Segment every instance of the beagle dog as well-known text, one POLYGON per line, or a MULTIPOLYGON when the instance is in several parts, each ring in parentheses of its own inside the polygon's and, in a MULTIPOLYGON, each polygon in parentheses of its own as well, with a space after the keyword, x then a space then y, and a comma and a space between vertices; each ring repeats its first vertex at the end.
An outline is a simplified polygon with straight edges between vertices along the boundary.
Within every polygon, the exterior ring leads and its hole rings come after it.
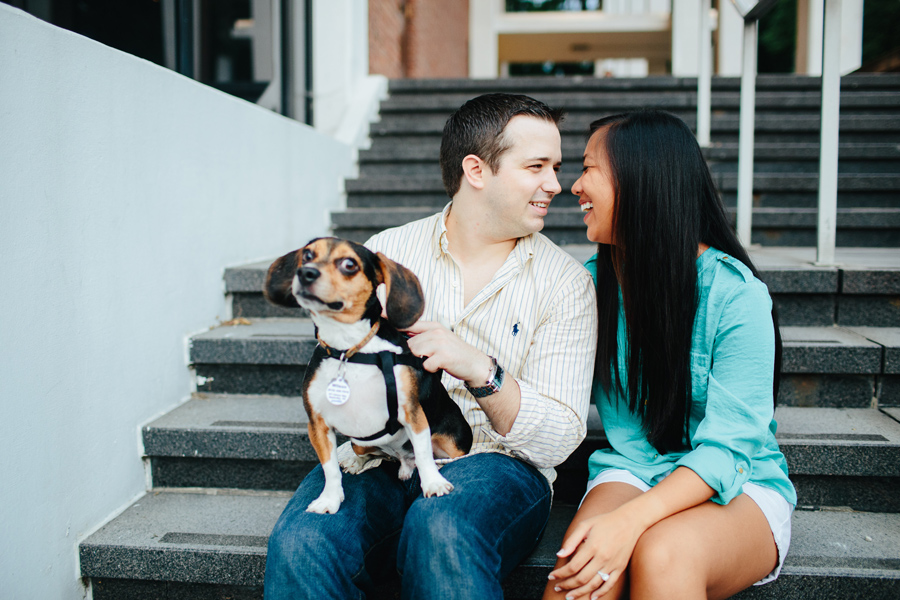
POLYGON ((425 497, 445 495, 454 488, 439 472, 433 457, 454 458, 468 453, 472 444, 472 431, 457 404, 448 395, 440 380, 440 374, 425 371, 420 358, 410 354, 405 335, 398 331, 415 323, 424 311, 424 298, 418 279, 410 270, 356 243, 335 238, 319 238, 277 260, 269 267, 263 294, 274 304, 308 309, 313 319, 319 343, 308 365, 302 387, 310 440, 324 469, 326 483, 322 494, 308 506, 307 512, 335 514, 344 498, 334 430, 350 438, 357 462, 356 473, 369 455, 389 455, 400 460, 399 478, 406 480, 417 467, 425 497), (383 283, 386 297, 384 320, 377 292, 383 283))

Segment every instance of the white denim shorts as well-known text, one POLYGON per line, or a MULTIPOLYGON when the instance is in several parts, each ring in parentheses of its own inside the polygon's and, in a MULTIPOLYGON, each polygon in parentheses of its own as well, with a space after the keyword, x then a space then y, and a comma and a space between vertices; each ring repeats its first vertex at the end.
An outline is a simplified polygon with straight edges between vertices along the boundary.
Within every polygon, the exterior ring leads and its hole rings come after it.
MULTIPOLYGON (((747 481, 742 487, 742 491, 758 505, 764 514, 772 532, 778 552, 778 563, 772 572, 753 585, 761 585, 776 579, 780 573, 790 545, 791 533, 791 517, 794 507, 779 493, 771 489, 747 481)), ((619 482, 628 484, 645 492, 651 489, 648 485, 627 470, 621 469, 608 469, 601 472, 588 482, 585 495, 598 485, 609 482, 619 482)))

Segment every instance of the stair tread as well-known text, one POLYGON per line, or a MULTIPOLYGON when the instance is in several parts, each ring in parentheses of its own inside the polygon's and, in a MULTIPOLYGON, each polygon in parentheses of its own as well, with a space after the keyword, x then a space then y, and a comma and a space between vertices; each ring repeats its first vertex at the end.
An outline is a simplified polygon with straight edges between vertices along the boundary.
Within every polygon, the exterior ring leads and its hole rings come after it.
MULTIPOLYGON (((395 163, 427 163, 439 170, 439 151, 440 141, 438 137, 411 140, 396 136, 373 140, 373 148, 360 151, 360 164, 395 163)), ((820 143, 816 142, 789 143, 757 142, 754 146, 754 158, 757 163, 770 159, 785 159, 818 163, 820 143)), ((897 144, 877 142, 866 143, 852 142, 840 142, 839 147, 839 157, 841 161, 852 160, 895 160, 900 158, 900 148, 897 144)), ((739 148, 738 142, 714 141, 710 147, 702 150, 709 160, 737 163, 739 148)), ((564 137, 562 141, 562 151, 564 167, 569 163, 580 164, 584 148, 583 136, 572 135, 564 137)))
MULTIPOLYGON (((900 253, 894 248, 859 248, 837 247, 835 253, 835 266, 816 265, 816 248, 804 247, 753 246, 749 251, 755 265, 759 268, 773 293, 784 292, 828 292, 833 293, 838 291, 837 270, 852 271, 855 275, 870 274, 900 275, 900 253), (817 276, 817 287, 810 288, 808 284, 798 286, 796 282, 787 282, 784 276, 790 273, 817 276), (829 274, 834 276, 823 280, 821 276, 829 274), (779 275, 779 282, 771 281, 779 275)), ((265 275, 274 257, 270 259, 227 268, 225 272, 226 293, 247 292, 261 293, 265 275)), ((582 263, 596 252, 596 244, 568 244, 561 247, 582 263)), ((900 293, 900 284, 895 288, 885 291, 876 291, 866 287, 860 290, 865 293, 900 293)), ((847 293, 846 275, 842 292, 847 293)), ((850 293, 858 293, 857 287, 850 293)))
MULTIPOLYGON (((696 107, 697 89, 673 90, 662 96, 655 90, 628 91, 622 90, 606 91, 599 98, 595 90, 574 89, 541 92, 539 99, 551 106, 564 106, 568 112, 580 110, 594 110, 612 107, 627 109, 643 106, 664 107, 696 107)), ((470 92, 450 92, 441 94, 400 95, 392 96, 381 103, 381 114, 401 113, 452 112, 472 97, 470 92)), ((821 90, 764 91, 755 94, 755 105, 758 112, 769 109, 788 110, 793 108, 818 110, 821 105, 821 90)), ((894 91, 847 91, 841 99, 841 109, 846 110, 856 108, 894 108, 900 106, 900 97, 894 91)), ((740 90, 715 90, 711 98, 712 110, 738 109, 740 105, 740 90)))
MULTIPOLYGON (((631 109, 643 106, 666 108, 696 108, 696 90, 672 92, 661 96, 657 91, 630 92, 607 92, 598 98, 596 92, 567 90, 558 92, 545 92, 540 94, 540 100, 551 106, 564 106, 569 113, 582 110, 599 110, 611 108, 631 109)), ((411 96, 405 95, 392 97, 382 103, 381 114, 401 114, 437 112, 449 114, 471 98, 471 94, 465 93, 411 96)), ((775 109, 780 111, 794 109, 818 110, 821 105, 821 91, 810 90, 790 92, 777 91, 756 93, 755 104, 757 112, 775 109)), ((861 108, 876 109, 891 109, 900 105, 897 93, 886 91, 848 92, 841 100, 841 107, 844 111, 861 108)), ((740 91, 718 91, 711 96, 711 107, 713 111, 738 110, 740 105, 740 91)))
POLYGON ((302 318, 267 318, 250 320, 248 325, 223 325, 191 337, 189 344, 190 360, 194 363, 221 363, 295 365, 301 366, 307 364, 317 343, 314 336, 315 329, 311 320, 302 318))
MULTIPOLYGON (((434 214, 438 207, 426 199, 425 206, 362 208, 351 208, 342 212, 332 213, 333 226, 339 231, 343 228, 360 228, 375 233, 384 228, 399 226, 434 214)), ((850 208, 838 208, 836 212, 837 228, 842 229, 877 229, 894 230, 900 227, 900 208, 885 207, 871 208, 854 207, 850 208)), ((753 207, 752 220, 754 228, 801 228, 815 230, 818 217, 817 209, 811 208, 753 207)), ((574 197, 567 194, 556 200, 562 204, 552 209, 544 219, 544 233, 551 236, 554 228, 578 229, 583 237, 583 212, 576 205, 574 197)), ((800 182, 794 181, 795 189, 800 189, 800 182)), ((729 207, 728 212, 733 216, 736 210, 729 207)))
MULTIPOLYGON (((272 318, 248 319, 249 324, 221 326, 192 337, 190 343, 190 361, 195 364, 306 365, 316 344, 313 323, 308 319, 272 318)), ((786 326, 781 328, 785 347, 784 373, 881 373, 881 346, 859 334, 839 326, 786 326)))
POLYGON ((884 347, 884 361, 882 372, 886 374, 900 374, 900 327, 886 327, 848 326, 847 329, 867 339, 884 347))
MULTIPOLYGON (((198 490, 193 493, 155 489, 136 502, 119 516, 82 542, 80 546, 82 576, 261 586, 263 579, 267 537, 290 497, 288 493, 243 493, 226 490, 198 490)), ((863 576, 900 579, 900 514, 832 511, 795 511, 793 519, 793 538, 782 574, 863 576)), ((563 533, 574 511, 572 506, 556 505, 552 510, 547 532, 536 550, 518 569, 547 569, 552 565, 563 533)))
MULTIPOLYGON (((405 175, 389 174, 369 175, 362 179, 345 181, 347 192, 351 195, 380 193, 425 195, 430 194, 441 195, 445 193, 439 174, 436 171, 433 175, 409 174, 405 175)), ((818 173, 771 173, 755 172, 754 177, 754 191, 758 193, 765 192, 815 192, 818 188, 818 173)), ((866 191, 895 192, 900 186, 900 175, 892 173, 840 173, 837 177, 838 190, 843 192, 856 191, 866 191)), ((737 173, 712 173, 721 192, 734 192, 737 188, 737 173)), ((559 182, 564 192, 568 192, 577 178, 577 173, 562 172, 559 177, 559 182)), ((399 205, 387 206, 367 210, 390 211, 409 211, 413 209, 399 205)), ((561 197, 569 197, 569 193, 564 193, 561 197)), ((419 209, 433 211, 431 207, 419 209)), ((787 210, 800 210, 791 207, 787 210)))
MULTIPOLYGON (((145 455, 153 456, 317 462, 316 455, 308 444, 307 419, 301 398, 278 396, 246 396, 222 394, 198 394, 192 399, 146 426, 143 431, 145 455)), ((900 464, 892 459, 900 448, 900 424, 890 414, 871 408, 827 408, 779 406, 776 410, 777 438, 789 461, 792 473, 864 476, 900 476, 900 464)), ((606 446, 605 435, 596 408, 592 406, 588 424, 587 451, 606 446)))
MULTIPOLYGON (((413 120, 402 114, 394 113, 382 114, 382 120, 371 125, 370 134, 374 136, 411 135, 440 135, 450 111, 443 112, 422 113, 413 120)), ((758 134, 796 132, 815 135, 820 129, 820 117, 817 112, 779 111, 757 112, 755 120, 755 130, 758 134)), ((845 114, 839 116, 839 129, 843 133, 871 132, 875 133, 894 132, 900 129, 900 118, 893 113, 875 114, 845 114)), ((589 123, 604 111, 601 107, 590 111, 571 112, 560 126, 561 133, 582 133, 587 130, 589 123)), ((723 133, 736 134, 739 128, 739 116, 736 112, 712 115, 710 125, 713 136, 723 133)), ((691 126, 696 119, 694 106, 679 106, 682 110, 670 110, 676 113, 683 113, 682 118, 691 126)))
MULTIPOLYGON (((564 90, 574 88, 602 91, 617 90, 697 90, 697 79, 693 77, 680 77, 652 75, 647 77, 633 78, 598 78, 591 76, 544 77, 539 76, 498 79, 443 78, 439 79, 393 79, 389 81, 390 96, 405 94, 444 93, 464 90, 472 96, 480 92, 501 91, 524 93, 538 89, 545 90, 564 90)), ((760 92, 771 89, 786 90, 807 89, 821 91, 821 77, 792 74, 758 74, 756 80, 756 90, 760 92)), ((876 90, 895 90, 900 88, 900 76, 893 73, 867 73, 857 72, 841 78, 841 91, 876 90)), ((711 80, 711 89, 716 90, 740 90, 741 77, 714 76, 711 80)))
MULTIPOLYGON (((214 394, 195 394, 192 398, 145 426, 144 431, 163 430, 182 430, 196 432, 213 430, 240 433, 251 431, 267 432, 280 431, 306 436, 307 417, 300 397, 264 395, 214 394)), ((776 410, 776 419, 779 424, 777 437, 786 444, 843 444, 850 441, 854 444, 882 446, 886 444, 900 447, 900 425, 877 408, 832 408, 779 406, 776 410)), ((593 405, 588 425, 588 435, 602 435, 602 424, 593 405)))

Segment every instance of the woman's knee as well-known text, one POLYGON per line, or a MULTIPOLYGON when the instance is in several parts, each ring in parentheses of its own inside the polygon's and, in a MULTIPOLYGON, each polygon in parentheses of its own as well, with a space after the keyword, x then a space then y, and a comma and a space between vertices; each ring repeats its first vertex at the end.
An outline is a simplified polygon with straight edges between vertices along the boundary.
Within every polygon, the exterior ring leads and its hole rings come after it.
POLYGON ((674 541, 670 540, 663 536, 655 536, 650 529, 639 540, 635 547, 632 557, 631 566, 633 570, 666 573, 676 570, 680 567, 679 549, 674 541))
POLYGON ((695 553, 691 552, 690 542, 683 539, 675 538, 651 527, 641 537, 635 547, 629 566, 629 577, 633 589, 678 589, 683 587, 705 589, 705 573, 695 553))

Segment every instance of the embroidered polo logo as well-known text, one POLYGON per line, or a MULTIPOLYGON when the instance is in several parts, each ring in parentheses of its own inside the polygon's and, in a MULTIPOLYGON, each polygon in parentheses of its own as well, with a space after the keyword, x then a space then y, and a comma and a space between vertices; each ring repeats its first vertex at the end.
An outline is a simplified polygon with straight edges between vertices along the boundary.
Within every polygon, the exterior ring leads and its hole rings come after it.
POLYGON ((515 323, 512 328, 512 332, 511 333, 513 337, 517 336, 517 335, 519 332, 519 324, 517 323, 515 323))

